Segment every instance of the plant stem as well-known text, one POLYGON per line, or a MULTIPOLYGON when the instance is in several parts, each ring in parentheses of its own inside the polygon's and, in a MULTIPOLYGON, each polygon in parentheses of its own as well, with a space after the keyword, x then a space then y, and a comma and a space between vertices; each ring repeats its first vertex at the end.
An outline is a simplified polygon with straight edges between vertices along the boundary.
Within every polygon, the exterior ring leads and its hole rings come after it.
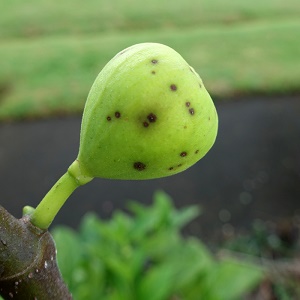
POLYGON ((51 224, 56 215, 70 195, 72 194, 75 189, 81 185, 85 184, 93 179, 93 178, 83 175, 80 168, 78 159, 69 167, 67 172, 60 178, 45 196, 37 207, 31 215, 30 219, 31 223, 41 229, 46 230, 51 224))
POLYGON ((55 184, 45 196, 37 207, 33 213, 31 217, 31 223, 36 226, 42 229, 47 229, 50 225, 58 212, 65 202, 75 189, 79 186, 73 177, 67 172, 55 183, 55 184))

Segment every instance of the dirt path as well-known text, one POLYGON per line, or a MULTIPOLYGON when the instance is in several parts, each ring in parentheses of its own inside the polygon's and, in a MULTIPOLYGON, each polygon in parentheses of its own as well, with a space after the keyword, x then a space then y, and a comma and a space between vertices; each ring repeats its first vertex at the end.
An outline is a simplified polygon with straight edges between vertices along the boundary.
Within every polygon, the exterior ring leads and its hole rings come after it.
MULTIPOLYGON (((201 161, 189 170, 173 177, 155 180, 136 182, 103 180, 97 179, 76 191, 68 201, 53 224, 63 223, 76 227, 83 214, 88 211, 94 210, 104 217, 108 217, 114 209, 124 207, 127 198, 150 203, 153 192, 157 189, 163 189, 173 197, 177 206, 184 206, 197 203, 203 206, 204 212, 201 218, 191 224, 188 229, 193 234, 201 234, 205 237, 212 232, 229 231, 238 226, 247 227, 253 219, 278 220, 282 218, 300 216, 300 97, 293 97, 266 99, 258 98, 251 100, 221 104, 217 107, 220 120, 220 128, 218 138, 213 150, 201 161)), ((52 120, 11 124, 0 124, 0 174, 1 204, 16 216, 20 216, 22 207, 27 204, 35 206, 56 180, 63 174, 70 163, 76 158, 78 148, 80 123, 80 118, 68 118, 52 120)))

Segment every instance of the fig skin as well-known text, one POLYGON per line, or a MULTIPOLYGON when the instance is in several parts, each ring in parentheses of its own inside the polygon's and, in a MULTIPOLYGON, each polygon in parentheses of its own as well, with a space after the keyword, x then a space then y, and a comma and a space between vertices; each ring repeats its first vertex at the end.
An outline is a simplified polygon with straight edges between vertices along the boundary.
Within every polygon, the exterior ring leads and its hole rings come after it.
POLYGON ((165 45, 154 43, 142 43, 130 47, 117 54, 102 70, 97 77, 91 89, 85 106, 81 128, 79 153, 77 159, 80 164, 81 171, 84 176, 117 179, 150 179, 168 176, 181 172, 194 164, 206 154, 215 142, 218 128, 218 116, 213 102, 200 77, 176 51, 165 45))

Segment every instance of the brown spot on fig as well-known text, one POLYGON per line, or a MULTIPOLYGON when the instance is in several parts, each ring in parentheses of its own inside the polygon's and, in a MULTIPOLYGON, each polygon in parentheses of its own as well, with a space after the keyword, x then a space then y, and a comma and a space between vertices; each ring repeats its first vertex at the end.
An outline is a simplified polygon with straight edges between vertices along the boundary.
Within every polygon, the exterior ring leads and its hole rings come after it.
POLYGON ((183 164, 178 164, 177 167, 181 167, 182 165, 183 164))
POLYGON ((182 157, 183 157, 187 156, 187 152, 183 151, 185 152, 181 152, 180 155, 182 157))
POLYGON ((198 148, 195 152, 195 154, 199 153, 199 152, 198 148))
POLYGON ((119 55, 121 55, 128 51, 129 49, 128 48, 124 50, 119 53, 119 55))
POLYGON ((170 88, 172 91, 176 91, 177 90, 177 86, 175 84, 171 84, 170 87, 170 88))
POLYGON ((130 50, 131 50, 131 47, 129 47, 125 49, 120 52, 119 51, 119 55, 121 55, 130 50))
POLYGON ((169 170, 173 170, 174 168, 175 167, 170 167, 169 170))
POLYGON ((147 122, 143 122, 143 126, 146 127, 150 126, 149 125, 149 123, 147 122))
POLYGON ((107 116, 107 121, 111 121, 111 117, 109 116, 107 116))
POLYGON ((190 104, 190 102, 187 102, 185 103, 186 107, 190 107, 191 102, 190 104))
POLYGON ((154 71, 150 72, 153 74, 156 74, 156 72, 154 71))
POLYGON ((116 111, 118 112, 115 112, 115 116, 116 118, 120 118, 121 116, 120 112, 116 111))
POLYGON ((195 113, 193 108, 190 108, 189 111, 190 114, 193 115, 195 114, 193 113, 195 113))
POLYGON ((153 64, 157 64, 158 62, 158 60, 156 59, 152 59, 151 62, 153 64))
POLYGON ((147 116, 147 118, 150 123, 154 123, 156 121, 157 117, 155 114, 151 113, 147 116))
POLYGON ((135 162, 133 166, 134 166, 135 169, 139 171, 143 171, 146 167, 146 165, 144 163, 140 162, 135 162))

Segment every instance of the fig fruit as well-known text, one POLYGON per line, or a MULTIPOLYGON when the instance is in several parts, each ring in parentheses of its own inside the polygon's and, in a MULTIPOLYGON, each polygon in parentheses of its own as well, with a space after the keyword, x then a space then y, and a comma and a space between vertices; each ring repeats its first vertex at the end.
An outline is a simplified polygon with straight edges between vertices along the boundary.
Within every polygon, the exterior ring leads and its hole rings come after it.
POLYGON ((195 71, 176 51, 169 47, 158 43, 142 43, 130 47, 117 54, 100 72, 91 89, 85 106, 81 128, 79 153, 77 159, 80 164, 81 173, 85 176, 118 179, 148 179, 169 176, 185 170, 194 164, 206 154, 215 142, 218 126, 218 117, 214 104, 201 79, 195 71))
POLYGON ((78 157, 71 165, 66 173, 55 183, 36 208, 24 207, 24 214, 29 215, 31 223, 43 230, 47 229, 62 206, 76 188, 89 182, 95 177, 118 179, 149 179, 163 177, 175 174, 184 170, 193 165, 207 153, 214 143, 218 128, 218 116, 212 100, 199 76, 176 51, 164 45, 155 43, 144 43, 132 46, 120 52, 105 66, 96 79, 90 91, 85 107, 82 122, 78 157))

